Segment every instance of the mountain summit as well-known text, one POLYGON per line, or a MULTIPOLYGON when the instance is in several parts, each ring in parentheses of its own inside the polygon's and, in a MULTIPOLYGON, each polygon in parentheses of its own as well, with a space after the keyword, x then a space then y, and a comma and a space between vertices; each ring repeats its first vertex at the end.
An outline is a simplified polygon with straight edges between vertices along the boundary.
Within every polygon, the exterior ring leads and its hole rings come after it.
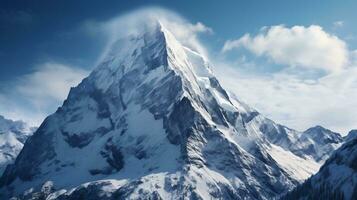
POLYGON ((76 87, 71 89, 67 99, 55 113, 47 117, 36 132, 27 142, 13 165, 8 166, 0 180, 1 194, 5 197, 18 196, 25 199, 44 196, 55 199, 142 199, 270 199, 286 192, 318 170, 320 164, 311 156, 303 153, 304 145, 297 139, 301 133, 277 124, 261 115, 225 91, 213 74, 206 59, 198 53, 182 45, 171 32, 158 22, 153 26, 145 27, 145 31, 117 40, 112 46, 97 68, 76 87), (290 145, 298 144, 291 150, 290 145))

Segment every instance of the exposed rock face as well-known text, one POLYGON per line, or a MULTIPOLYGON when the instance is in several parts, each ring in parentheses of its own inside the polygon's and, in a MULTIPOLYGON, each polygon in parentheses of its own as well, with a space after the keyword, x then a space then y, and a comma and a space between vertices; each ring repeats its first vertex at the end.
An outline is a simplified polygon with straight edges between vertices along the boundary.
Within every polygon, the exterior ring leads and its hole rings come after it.
POLYGON ((28 192, 22 198, 27 198, 41 189, 43 183, 51 182, 50 199, 226 199, 270 199, 288 191, 317 170, 319 166, 313 152, 307 156, 303 154, 304 146, 289 147, 290 144, 303 144, 298 142, 301 133, 276 124, 227 93, 213 75, 206 60, 198 53, 180 44, 171 33, 158 23, 155 27, 147 27, 145 32, 121 39, 114 43, 111 50, 96 69, 76 87, 72 88, 63 106, 45 120, 37 131, 28 141, 13 165, 8 167, 0 180, 1 193, 3 197, 18 196, 32 188, 34 192, 28 192), (294 163, 302 163, 302 168, 297 167, 294 163))

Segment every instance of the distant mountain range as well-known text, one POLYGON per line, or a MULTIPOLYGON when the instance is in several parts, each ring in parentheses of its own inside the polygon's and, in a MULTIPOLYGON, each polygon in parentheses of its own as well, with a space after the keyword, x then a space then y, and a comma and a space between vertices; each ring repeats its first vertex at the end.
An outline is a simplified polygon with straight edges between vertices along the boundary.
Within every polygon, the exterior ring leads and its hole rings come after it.
POLYGON ((14 121, 7 119, 0 115, 0 174, 2 174, 5 169, 6 165, 13 163, 15 159, 21 150, 26 140, 37 128, 31 127, 22 121, 14 121))

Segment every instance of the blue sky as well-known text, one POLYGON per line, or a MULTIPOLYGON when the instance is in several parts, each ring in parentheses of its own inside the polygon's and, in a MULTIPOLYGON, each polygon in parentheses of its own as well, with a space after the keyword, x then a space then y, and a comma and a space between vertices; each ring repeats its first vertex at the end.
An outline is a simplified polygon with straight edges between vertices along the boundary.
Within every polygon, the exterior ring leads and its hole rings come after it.
POLYGON ((209 58, 214 65, 217 73, 224 85, 252 106, 277 121, 300 130, 316 124, 320 124, 332 129, 344 132, 357 127, 354 117, 357 106, 352 100, 357 92, 357 82, 355 78, 355 61, 357 45, 357 26, 353 26, 356 18, 355 9, 357 5, 355 1, 226 1, 101 1, 57 1, 0 1, 0 114, 13 118, 26 120, 34 124, 40 123, 43 117, 56 110, 67 94, 69 87, 78 83, 95 65, 106 44, 106 38, 95 31, 99 23, 104 23, 124 14, 150 6, 160 7, 180 15, 197 28, 199 23, 204 27, 194 33, 209 54, 209 58))

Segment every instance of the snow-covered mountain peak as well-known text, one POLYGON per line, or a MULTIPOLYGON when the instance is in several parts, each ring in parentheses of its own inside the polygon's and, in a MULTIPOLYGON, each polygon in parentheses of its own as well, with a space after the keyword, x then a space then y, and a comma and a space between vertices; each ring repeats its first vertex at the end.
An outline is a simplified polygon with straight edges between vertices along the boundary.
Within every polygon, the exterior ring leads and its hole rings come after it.
POLYGON ((334 132, 321 126, 317 125, 317 126, 308 129, 303 133, 305 134, 316 142, 321 143, 341 143, 343 140, 343 136, 342 138, 341 134, 334 132))
POLYGON ((163 73, 170 71, 174 71, 175 75, 180 76, 183 82, 188 81, 197 88, 197 83, 195 86, 196 78, 206 78, 213 77, 211 70, 209 69, 207 61, 198 53, 180 44, 171 32, 167 29, 158 21, 155 23, 143 27, 141 31, 134 34, 119 38, 110 45, 109 49, 97 68, 93 71, 98 75, 95 78, 98 86, 106 90, 113 81, 115 79, 120 79, 122 75, 130 73, 140 73, 143 75, 140 81, 149 81, 154 79, 158 76, 163 76, 163 73), (118 77, 108 76, 108 72, 112 75, 116 74, 118 77))
POLYGON ((76 198, 76 195, 99 195, 97 199, 102 199, 103 195, 115 199, 174 199, 183 197, 189 199, 270 199, 287 191, 317 170, 319 165, 314 158, 316 151, 309 151, 308 157, 304 152, 310 149, 305 144, 312 145, 316 143, 298 143, 301 133, 275 123, 268 119, 227 93, 212 73, 206 60, 200 53, 182 45, 168 29, 158 23, 154 26, 143 27, 142 31, 116 40, 111 46, 97 68, 76 87, 72 88, 63 105, 53 114, 47 117, 36 132, 28 141, 19 155, 14 165, 8 166, 0 180, 0 194, 7 196, 18 195, 29 189, 41 190, 43 184, 51 180, 53 187, 60 191, 64 191, 59 199, 76 198), (112 189, 103 193, 103 185, 112 189), (295 163, 303 163, 301 168, 295 163))

